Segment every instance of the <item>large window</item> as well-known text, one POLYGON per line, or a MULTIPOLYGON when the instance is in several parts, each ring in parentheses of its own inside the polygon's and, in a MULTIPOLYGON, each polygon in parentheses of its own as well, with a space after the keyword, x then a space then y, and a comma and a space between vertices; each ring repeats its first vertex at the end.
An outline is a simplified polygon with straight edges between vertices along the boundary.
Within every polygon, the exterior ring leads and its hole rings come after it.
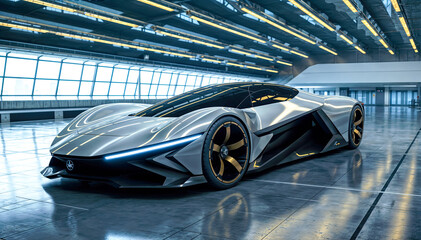
POLYGON ((349 96, 358 100, 362 102, 367 105, 375 105, 375 97, 376 91, 374 90, 350 90, 349 92, 349 96))
POLYGON ((417 91, 415 90, 391 90, 390 93, 390 105, 410 105, 412 100, 417 100, 417 91))
POLYGON ((162 67, 152 67, 90 60, 14 52, 0 51, 0 94, 1 100, 27 100, 82 99, 164 99, 207 85, 221 83, 251 81, 256 81, 260 79, 224 74, 212 74, 208 72, 202 72, 188 71, 184 69, 166 69, 162 67))
POLYGON ((331 96, 336 94, 336 91, 334 90, 314 90, 314 94, 326 96, 331 96))

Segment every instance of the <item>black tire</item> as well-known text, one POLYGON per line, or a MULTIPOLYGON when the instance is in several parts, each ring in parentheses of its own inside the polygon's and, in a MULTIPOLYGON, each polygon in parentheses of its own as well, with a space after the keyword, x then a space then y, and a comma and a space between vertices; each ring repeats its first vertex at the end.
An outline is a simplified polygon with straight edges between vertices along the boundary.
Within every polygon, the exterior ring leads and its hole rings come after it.
POLYGON ((358 148, 361 143, 363 134, 364 122, 364 118, 365 118, 363 109, 359 105, 355 105, 351 113, 349 124, 349 129, 348 133, 349 141, 348 147, 351 149, 355 149, 358 148))
POLYGON ((202 155, 202 166, 204 175, 208 183, 213 187, 219 189, 226 189, 235 186, 242 178, 248 169, 250 154, 250 143, 247 131, 244 125, 237 119, 233 117, 223 117, 213 124, 207 134, 204 144, 202 155))

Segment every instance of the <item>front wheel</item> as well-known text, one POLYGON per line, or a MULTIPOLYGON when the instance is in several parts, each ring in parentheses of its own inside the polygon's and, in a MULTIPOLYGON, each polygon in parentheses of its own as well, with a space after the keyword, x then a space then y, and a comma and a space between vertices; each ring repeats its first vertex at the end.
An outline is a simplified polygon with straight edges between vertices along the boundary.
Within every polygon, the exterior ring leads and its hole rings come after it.
POLYGON ((247 170, 250 156, 250 149, 249 138, 245 127, 239 120, 233 117, 223 117, 214 123, 207 134, 204 145, 202 156, 202 163, 204 175, 210 185, 218 189, 226 189, 234 186, 241 180, 247 170))
POLYGON ((354 149, 356 149, 360 144, 362 140, 363 131, 364 123, 364 116, 363 111, 359 105, 356 105, 353 109, 351 114, 349 126, 349 148, 354 149))

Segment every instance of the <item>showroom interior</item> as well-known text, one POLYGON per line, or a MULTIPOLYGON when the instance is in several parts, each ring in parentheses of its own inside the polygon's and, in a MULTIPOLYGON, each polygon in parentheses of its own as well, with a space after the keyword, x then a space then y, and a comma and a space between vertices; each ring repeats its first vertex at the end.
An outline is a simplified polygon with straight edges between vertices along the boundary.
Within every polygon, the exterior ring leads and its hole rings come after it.
MULTIPOLYGON (((421 60, 419 52, 421 45, 421 1, 415 0, 193 0, 0 0, 0 240, 21 239, 308 239, 421 239, 421 60), (312 99, 336 99, 339 103, 350 96, 363 112, 364 128, 359 130, 363 137, 358 148, 338 147, 329 152, 297 154, 295 161, 285 162, 259 172, 246 174, 232 188, 216 189, 204 181, 196 185, 183 184, 165 188, 165 182, 174 181, 163 169, 164 187, 115 187, 106 182, 66 178, 47 179, 47 166, 51 165, 54 146, 65 131, 72 131, 71 127, 85 124, 83 117, 108 106, 118 106, 100 113, 106 118, 125 106, 132 106, 156 109, 182 96, 210 89, 217 84, 232 86, 259 84, 275 89, 276 83, 312 99)), ((347 120, 352 113, 347 113, 346 134, 326 123, 322 127, 339 131, 345 141, 352 141, 347 129, 356 128, 347 120)), ((295 104, 292 96, 281 100, 296 108, 281 112, 282 116, 306 108, 295 104)), ((333 111, 325 119, 339 115, 346 106, 336 105, 326 102, 333 111)), ((101 133, 80 144, 88 146, 100 138, 101 133)), ((176 168, 177 154, 164 160, 176 168)), ((124 117, 135 119, 145 118, 135 112, 131 112, 124 117)), ((253 107, 244 111, 245 116, 257 116, 253 107)), ((100 147, 112 147, 119 138, 100 147)), ((160 124, 150 132, 161 132, 160 124)), ((152 121, 166 121, 164 116, 152 121)), ((203 162, 201 155, 193 161, 203 162)), ((66 162, 67 171, 74 167, 66 162)), ((82 134, 82 130, 75 130, 73 134, 82 134)), ((69 149, 68 155, 79 147, 69 149)))

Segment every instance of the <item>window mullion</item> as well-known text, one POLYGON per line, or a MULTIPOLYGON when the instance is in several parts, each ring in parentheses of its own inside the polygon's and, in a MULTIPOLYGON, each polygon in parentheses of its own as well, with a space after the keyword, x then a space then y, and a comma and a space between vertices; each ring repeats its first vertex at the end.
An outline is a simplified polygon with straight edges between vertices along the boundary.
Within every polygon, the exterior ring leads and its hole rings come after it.
POLYGON ((57 81, 57 85, 55 95, 55 99, 57 99, 58 92, 60 80, 62 72, 63 63, 65 59, 62 59, 60 65, 59 75, 57 81))
POLYGON ((88 61, 85 61, 84 63, 83 61, 81 73, 79 81, 79 85, 77 95, 77 99, 79 99, 81 85, 84 71, 85 65, 85 63, 88 61))
POLYGON ((179 78, 181 73, 178 73, 176 82, 172 96, 175 96, 176 89, 178 86, 179 78))
POLYGON ((187 74, 185 84, 184 83, 183 94, 185 92, 188 80, 189 80, 189 74, 187 74))
POLYGON ((37 75, 39 66, 40 59, 42 56, 43 55, 40 56, 37 58, 37 62, 34 76, 34 80, 33 85, 31 97, 33 101, 34 100, 34 96, 35 84, 37 79, 37 75))
POLYGON ((3 97, 4 81, 6 74, 6 68, 7 64, 8 56, 10 53, 11 52, 7 52, 5 56, 5 61, 3 75, 2 80, 2 84, 0 93, 1 97, 3 97))
POLYGON ((150 85, 148 93, 148 100, 150 98, 151 88, 152 88, 153 80, 155 73, 156 70, 154 70, 151 78, 150 85))
POLYGON ((159 77, 157 86, 155 94, 155 98, 157 98, 158 94, 158 91, 160 83, 162 76, 162 72, 164 71, 161 71, 159 77))
POLYGON ((169 92, 172 80, 174 73, 173 71, 171 74, 170 82, 169 80, 169 82, 167 91, 166 98, 168 98, 169 94, 169 92))
MULTIPOLYGON (((141 99, 141 91, 140 93, 141 89, 141 73, 142 69, 140 68, 138 71, 137 85, 136 88, 138 88, 138 99, 141 99)), ((136 91, 135 90, 134 96, 136 95, 136 91)))
POLYGON ((113 66, 111 76, 109 84, 109 86, 107 94, 107 99, 109 99, 109 95, 111 87, 112 81, 113 81, 113 77, 115 69, 115 66, 118 64, 114 65, 113 66))
POLYGON ((96 81, 98 71, 99 67, 99 63, 97 63, 95 67, 95 74, 94 72, 93 81, 92 79, 93 83, 91 89, 90 98, 93 99, 93 95, 96 81))
POLYGON ((125 98, 127 86, 130 73, 132 67, 131 65, 128 69, 128 72, 127 73, 125 85, 123 93, 123 100, 125 98))

